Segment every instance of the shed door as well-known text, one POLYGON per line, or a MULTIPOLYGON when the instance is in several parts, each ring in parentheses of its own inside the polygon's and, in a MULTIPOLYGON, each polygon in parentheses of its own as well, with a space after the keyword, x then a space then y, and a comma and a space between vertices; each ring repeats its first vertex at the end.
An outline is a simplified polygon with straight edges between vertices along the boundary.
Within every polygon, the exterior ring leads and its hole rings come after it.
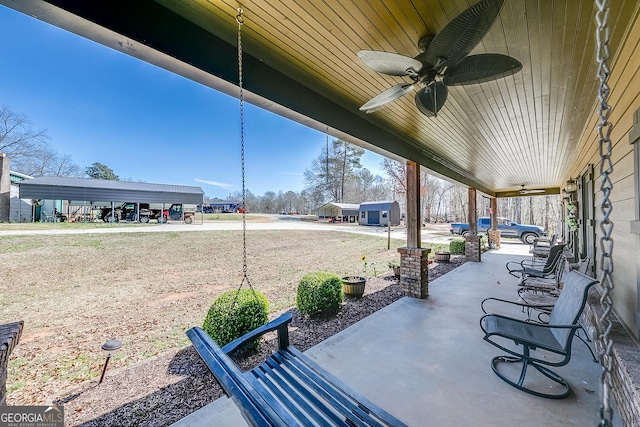
POLYGON ((368 224, 372 225, 376 225, 380 224, 380 211, 369 211, 368 214, 368 224))

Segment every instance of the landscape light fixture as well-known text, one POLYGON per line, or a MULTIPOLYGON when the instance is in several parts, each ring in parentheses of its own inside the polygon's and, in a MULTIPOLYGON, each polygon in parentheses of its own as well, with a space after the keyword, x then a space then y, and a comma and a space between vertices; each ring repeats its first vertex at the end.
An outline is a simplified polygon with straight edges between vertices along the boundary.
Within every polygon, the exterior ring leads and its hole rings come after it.
POLYGON ((99 385, 103 381, 107 368, 108 363, 114 352, 121 348, 122 344, 120 340, 112 339, 114 340, 109 340, 104 343, 101 348, 106 354, 106 358, 105 362, 99 382, 99 385))
POLYGON ((576 192, 578 188, 577 185, 576 180, 575 180, 571 178, 566 182, 565 186, 565 190, 567 193, 571 193, 576 192))

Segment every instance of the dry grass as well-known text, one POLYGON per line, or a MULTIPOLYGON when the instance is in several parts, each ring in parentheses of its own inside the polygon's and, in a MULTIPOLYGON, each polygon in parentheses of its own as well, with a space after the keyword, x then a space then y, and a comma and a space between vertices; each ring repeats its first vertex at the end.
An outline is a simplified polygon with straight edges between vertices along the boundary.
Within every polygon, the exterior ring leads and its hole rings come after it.
MULTIPOLYGON (((0 264, 2 271, 0 290, 1 324, 24 319, 25 329, 20 343, 12 355, 9 369, 8 404, 41 404, 49 401, 67 387, 99 375, 104 358, 99 349, 104 340, 115 338, 124 341, 123 349, 114 357, 112 368, 127 366, 169 350, 181 348, 189 344, 183 332, 192 326, 201 324, 212 300, 225 291, 234 289, 240 284, 242 253, 240 232, 230 231, 13 236, 0 238, 0 264)), ((400 259, 395 248, 404 245, 404 241, 392 241, 392 250, 386 250, 386 239, 372 236, 322 231, 252 231, 248 236, 249 276, 254 287, 267 295, 273 311, 295 305, 296 282, 307 272, 320 270, 333 272, 339 275, 362 273, 361 255, 367 255, 369 276, 373 274, 372 261, 378 273, 388 270, 387 260, 400 259)))

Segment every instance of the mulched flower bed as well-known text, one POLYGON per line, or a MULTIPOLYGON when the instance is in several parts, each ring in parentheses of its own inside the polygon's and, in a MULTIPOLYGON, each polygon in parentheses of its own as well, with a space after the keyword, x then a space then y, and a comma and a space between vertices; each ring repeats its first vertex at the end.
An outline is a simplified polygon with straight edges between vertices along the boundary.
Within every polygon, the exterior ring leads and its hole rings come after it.
MULTIPOLYGON (((122 427, 129 426, 168 426, 194 411, 206 405, 224 394, 218 383, 192 347, 188 346, 177 351, 172 351, 120 371, 109 371, 102 384, 97 385, 97 381, 87 382, 63 393, 63 397, 56 399, 54 403, 64 405, 66 426, 122 427)), ((402 297, 398 281, 390 272, 374 278, 368 278, 364 297, 357 299, 347 299, 336 316, 329 319, 313 319, 302 317, 296 308, 285 310, 292 314, 293 320, 290 326, 290 339, 292 344, 302 351, 306 350, 402 297)), ((277 345, 274 334, 266 337, 258 354, 237 361, 243 369, 250 369, 273 352, 277 345)), ((465 256, 452 256, 450 263, 432 263, 429 268, 429 279, 433 280, 466 262, 465 256)), ((281 313, 272 313, 276 318, 281 313)))

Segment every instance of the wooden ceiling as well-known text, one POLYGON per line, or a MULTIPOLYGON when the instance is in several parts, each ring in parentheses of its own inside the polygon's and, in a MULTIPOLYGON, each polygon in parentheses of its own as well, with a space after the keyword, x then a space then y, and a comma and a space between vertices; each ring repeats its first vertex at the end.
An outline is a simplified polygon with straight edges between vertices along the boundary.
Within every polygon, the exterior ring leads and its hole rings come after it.
MULTIPOLYGON (((6 5, 237 96, 237 37, 236 8, 241 5, 244 11, 243 46, 245 53, 245 87, 250 101, 275 112, 398 159, 411 159, 442 175, 493 195, 521 187, 557 189, 566 177, 576 150, 576 145, 596 105, 594 0, 507 0, 496 22, 473 53, 499 53, 512 56, 524 64, 521 72, 499 80, 475 85, 449 87, 449 98, 437 117, 426 117, 415 108, 413 92, 368 115, 357 109, 383 90, 409 79, 378 74, 364 65, 357 56, 358 50, 367 49, 394 52, 413 57, 420 53, 417 42, 424 34, 436 34, 475 0, 250 0, 238 2, 229 0, 137 0, 93 0, 87 3, 68 0, 0 0, 6 5)), ((610 9, 611 50, 614 57, 637 6, 635 0, 613 0, 610 9)))

